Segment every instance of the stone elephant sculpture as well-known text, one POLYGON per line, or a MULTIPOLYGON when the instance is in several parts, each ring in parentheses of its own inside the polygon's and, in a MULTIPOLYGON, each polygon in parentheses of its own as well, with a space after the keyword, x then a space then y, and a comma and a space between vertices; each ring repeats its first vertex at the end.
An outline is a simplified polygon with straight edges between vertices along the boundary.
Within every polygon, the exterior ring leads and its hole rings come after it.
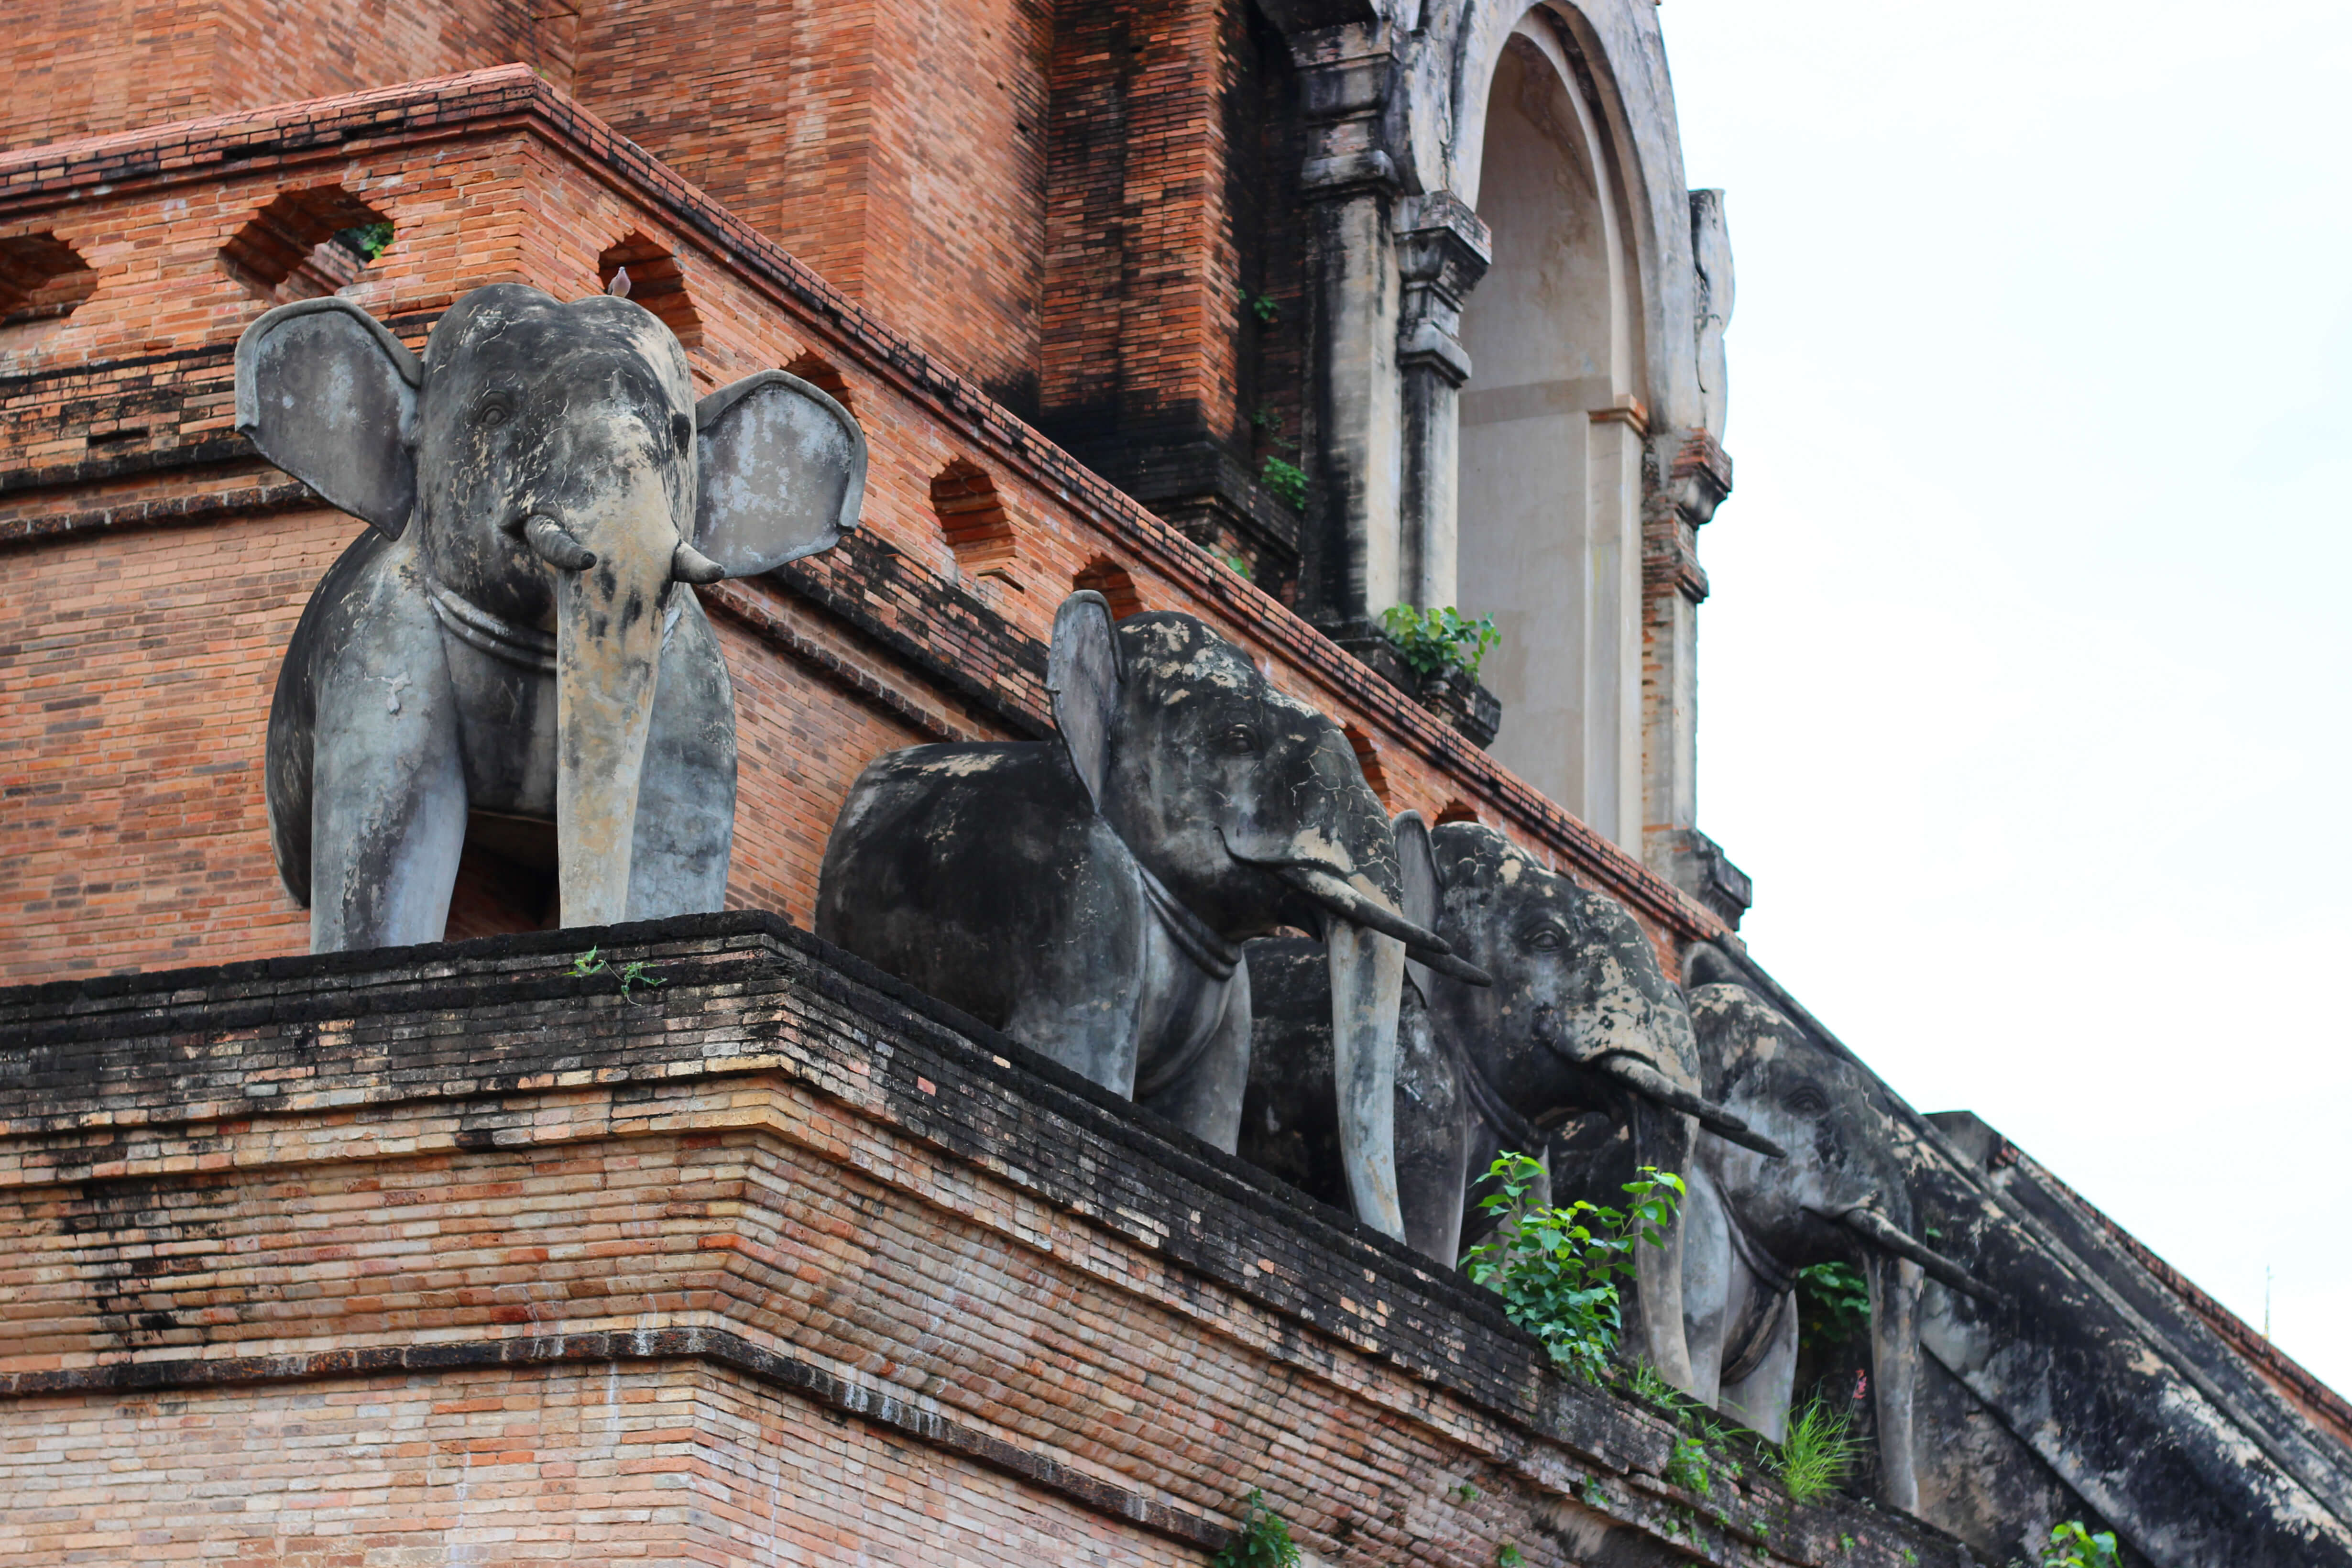
POLYGON ((1435 934, 1404 919, 1391 826, 1338 724, 1273 688, 1244 654, 1189 616, 1149 612, 1116 624, 1102 595, 1081 591, 1060 606, 1052 636, 1048 669, 1058 742, 919 746, 877 759, 852 787, 824 858, 816 911, 817 932, 1228 1151, 1234 1150, 1251 1050, 1252 997, 1240 942, 1286 925, 1321 931, 1337 1066, 1336 1101, 1346 1188, 1359 1217, 1392 1237, 1402 1233, 1390 1137, 1397 1006, 1406 949, 1473 979, 1435 934))
MULTIPOLYGON (((1919 1304, 1926 1278, 1990 1302, 1996 1296, 1958 1264, 1916 1238, 1905 1141, 1875 1078, 1857 1063, 1823 1047, 1744 985, 1717 982, 1695 985, 1689 1000, 1706 1089, 1723 1106, 1789 1147, 1789 1158, 1772 1161, 1707 1132, 1699 1137, 1683 1229, 1683 1311, 1697 1396, 1777 1442, 1784 1436, 1799 1358, 1795 1270, 1832 1260, 1858 1266, 1867 1280, 1870 1301, 1871 1376, 1881 1498, 1891 1506, 1915 1511, 1918 1498, 1912 1438, 1912 1404, 1920 1354, 1919 1304)), ((1712 967, 1699 963, 1692 978, 1706 979, 1712 967)))
MULTIPOLYGON (((1423 831, 1409 813, 1395 828, 1412 915, 1422 886, 1439 936, 1492 982, 1476 987, 1413 963, 1402 1008, 1395 1135, 1406 1238, 1422 1252, 1449 1266, 1459 1258, 1467 1228, 1486 1222, 1471 1206, 1475 1179, 1507 1148, 1541 1155, 1561 1121, 1580 1114, 1622 1130, 1636 1158, 1605 1190, 1571 1192, 1556 1177, 1555 1194, 1622 1201, 1617 1187, 1639 1163, 1680 1174, 1687 1171, 1699 1122, 1771 1154, 1778 1146, 1700 1094, 1697 1051, 1681 994, 1665 978, 1647 937, 1622 907, 1543 867, 1495 829, 1463 822, 1423 831)), ((1317 1191, 1316 1127, 1324 1096, 1298 1064, 1315 1061, 1313 1049, 1259 1052, 1244 1153, 1317 1191)), ((1677 1229, 1670 1229, 1665 1248, 1642 1247, 1631 1343, 1677 1387, 1694 1383, 1683 1341, 1677 1229)), ((1255 963, 1265 976, 1270 1021, 1296 1018, 1297 1006, 1283 999, 1300 961, 1272 943, 1255 963)))
POLYGON ((731 850, 736 763, 732 692, 717 640, 688 584, 756 573, 829 546, 858 520, 867 460, 863 435, 844 408, 819 390, 781 372, 759 374, 695 401, 683 352, 670 330, 641 307, 608 295, 565 303, 527 286, 499 283, 469 292, 436 324, 421 360, 352 302, 326 297, 272 309, 246 330, 236 351, 236 425, 270 460, 369 524, 311 595, 283 660, 268 727, 266 789, 276 860, 288 889, 310 910, 312 951, 440 940, 468 823, 553 837, 562 921, 577 926, 720 908, 731 850))

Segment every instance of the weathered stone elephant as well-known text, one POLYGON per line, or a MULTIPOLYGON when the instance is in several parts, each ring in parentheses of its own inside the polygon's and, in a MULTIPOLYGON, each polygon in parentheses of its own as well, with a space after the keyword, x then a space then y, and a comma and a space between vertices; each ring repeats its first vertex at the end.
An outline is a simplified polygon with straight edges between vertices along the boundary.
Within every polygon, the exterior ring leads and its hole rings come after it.
POLYGON ((1916 1238, 1906 1149, 1876 1080, 1856 1063, 1829 1052, 1746 986, 1714 982, 1695 986, 1689 997, 1706 1089, 1727 1110, 1789 1147, 1789 1158, 1771 1161, 1707 1132, 1699 1137, 1683 1230, 1683 1313, 1697 1396, 1776 1441, 1783 1436, 1799 1357, 1795 1270, 1832 1260, 1859 1265, 1868 1281, 1872 1376, 1882 1500, 1909 1511, 1917 1506, 1911 1414, 1919 1358, 1919 1301, 1926 1277, 1989 1301, 1993 1294, 1958 1264, 1916 1238))
MULTIPOLYGON (((1410 963, 1394 1123, 1406 1237, 1424 1254, 1451 1266, 1462 1248, 1475 1178, 1506 1148, 1540 1155, 1562 1119, 1594 1112, 1626 1132, 1633 1160, 1604 1190, 1554 1193, 1612 1202, 1637 1163, 1681 1174, 1689 1168, 1697 1121, 1772 1153, 1778 1147, 1700 1095, 1696 1049, 1680 993, 1665 978, 1648 939, 1622 907, 1546 868, 1491 827, 1459 822, 1420 833, 1418 820, 1399 819, 1395 834, 1408 889, 1427 882, 1439 936, 1493 981, 1477 987, 1410 963), (1417 846, 1428 869, 1414 872, 1417 846)), ((1308 1075, 1312 1048, 1275 1049, 1262 1039, 1243 1152, 1316 1191, 1314 1144, 1324 1095, 1308 1075)), ((1687 1388, 1693 1381, 1683 1341, 1678 1229, 1670 1229, 1665 1248, 1640 1248, 1633 1344, 1669 1380, 1687 1388)), ((1277 1028, 1299 1014, 1288 993, 1302 959, 1276 943, 1252 961, 1267 983, 1269 1022, 1277 1028)))
POLYGON ((1060 742, 922 746, 877 758, 854 785, 825 852, 816 910, 817 932, 1231 1152, 1252 1048, 1249 977, 1238 943, 1286 925, 1321 930, 1336 1051, 1339 1138, 1353 1212, 1390 1236, 1402 1234, 1391 1142, 1397 1005, 1406 949, 1475 980, 1434 934, 1403 918, 1391 827, 1338 724, 1272 687, 1244 653, 1188 616, 1150 612, 1115 625, 1103 596, 1081 591, 1061 605, 1053 632, 1048 672, 1060 742))
POLYGON ((736 766, 732 694, 719 646, 689 584, 756 573, 829 546, 858 520, 866 461, 863 434, 833 398, 782 372, 757 374, 695 401, 682 349, 667 327, 641 307, 606 295, 564 304, 532 288, 501 283, 466 295, 434 327, 422 363, 362 310, 336 298, 272 309, 243 333, 236 356, 237 426, 268 458, 372 526, 331 569, 308 604, 284 658, 268 725, 266 788, 277 861, 288 889, 310 909, 313 951, 440 940, 470 816, 553 824, 562 922, 580 925, 720 908, 731 850, 736 766))

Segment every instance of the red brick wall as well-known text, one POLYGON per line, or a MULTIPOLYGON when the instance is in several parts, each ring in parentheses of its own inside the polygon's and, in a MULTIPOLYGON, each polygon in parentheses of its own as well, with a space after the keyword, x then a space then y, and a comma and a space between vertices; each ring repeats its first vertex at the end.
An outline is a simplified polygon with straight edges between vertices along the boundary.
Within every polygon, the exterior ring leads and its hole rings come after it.
POLYGON ((813 0, 781 5, 760 0, 660 0, 650 4, 593 4, 584 12, 574 92, 583 104, 784 246, 845 293, 898 323, 926 347, 999 393, 1034 397, 1038 346, 1036 300, 1042 269, 1046 22, 1043 0, 813 0))
POLYGON ((380 0, 12 0, 0 38, 9 89, 0 99, 0 148, 22 147, 140 127, 200 115, 347 92, 518 60, 545 67, 560 83, 563 77, 569 26, 562 5, 524 0, 433 0, 433 4, 384 4, 380 0))
POLYGON ((235 1563, 297 1568, 407 1568, 421 1562, 504 1568, 560 1563, 840 1563, 1198 1564, 1201 1553, 1067 1504, 968 1460, 919 1447, 738 1377, 688 1362, 458 1372, 424 1381, 403 1375, 264 1388, 27 1400, 5 1415, 10 1458, 1 1459, 0 1564, 43 1563, 69 1550, 108 1562, 171 1563, 230 1551, 235 1563), (244 1515, 229 1529, 222 1504, 244 1515))
POLYGON ((1115 5, 1061 0, 1054 47, 1052 128, 1044 320, 1044 402, 1060 422, 1112 420, 1122 431, 1141 432, 1160 419, 1204 417, 1212 426, 1230 431, 1235 415, 1235 348, 1240 319, 1239 265, 1228 207, 1225 92, 1234 76, 1231 33, 1221 0, 1143 0, 1115 5))

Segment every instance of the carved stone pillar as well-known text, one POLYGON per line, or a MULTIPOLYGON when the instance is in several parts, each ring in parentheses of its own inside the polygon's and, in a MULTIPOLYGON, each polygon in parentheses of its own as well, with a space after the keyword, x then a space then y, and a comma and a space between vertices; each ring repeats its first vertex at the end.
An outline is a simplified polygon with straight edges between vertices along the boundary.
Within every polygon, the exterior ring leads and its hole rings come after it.
POLYGON ((1732 489, 1732 463, 1714 437, 1703 428, 1654 433, 1648 445, 1643 540, 1643 857, 1653 869, 1714 908, 1735 926, 1748 891, 1748 880, 1696 826, 1696 610, 1710 591, 1696 552, 1697 532, 1732 489))
POLYGON ((1402 382, 1401 602, 1426 607, 1456 603, 1459 390, 1473 370, 1459 336, 1462 303, 1491 262, 1491 239, 1486 225, 1453 193, 1440 191, 1400 201, 1396 240, 1402 285, 1398 363, 1402 382))
POLYGON ((1299 606, 1324 626, 1342 635, 1364 630, 1369 618, 1402 597, 1399 521, 1402 433, 1397 376, 1399 283, 1391 219, 1399 192, 1395 165, 1381 144, 1380 120, 1395 70, 1385 26, 1376 22, 1324 27, 1292 37, 1293 58, 1299 67, 1307 144, 1301 184, 1308 209, 1308 284, 1312 331, 1306 425, 1315 489, 1304 552, 1299 606))

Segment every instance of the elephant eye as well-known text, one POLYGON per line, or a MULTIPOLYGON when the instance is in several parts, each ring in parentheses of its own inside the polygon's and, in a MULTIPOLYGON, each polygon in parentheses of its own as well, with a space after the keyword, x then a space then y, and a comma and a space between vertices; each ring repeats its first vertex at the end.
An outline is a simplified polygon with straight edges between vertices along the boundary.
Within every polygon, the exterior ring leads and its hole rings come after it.
POLYGON ((1218 738, 1219 750, 1230 755, 1246 755, 1255 753, 1258 749, 1257 737, 1248 725, 1235 724, 1226 728, 1218 738))
POLYGON ((503 426, 512 415, 510 403, 502 395, 495 395, 485 399, 477 408, 476 420, 484 428, 494 429, 503 426))
POLYGON ((1524 946, 1532 951, 1546 952, 1558 952, 1566 945, 1567 936, 1564 931, 1557 925, 1547 923, 1531 928, 1522 934, 1521 941, 1524 946))
POLYGON ((1828 1100, 1819 1089, 1810 1084, 1802 1084, 1790 1091, 1784 1098, 1783 1104, 1792 1112, 1807 1116, 1819 1115, 1828 1110, 1828 1100))

